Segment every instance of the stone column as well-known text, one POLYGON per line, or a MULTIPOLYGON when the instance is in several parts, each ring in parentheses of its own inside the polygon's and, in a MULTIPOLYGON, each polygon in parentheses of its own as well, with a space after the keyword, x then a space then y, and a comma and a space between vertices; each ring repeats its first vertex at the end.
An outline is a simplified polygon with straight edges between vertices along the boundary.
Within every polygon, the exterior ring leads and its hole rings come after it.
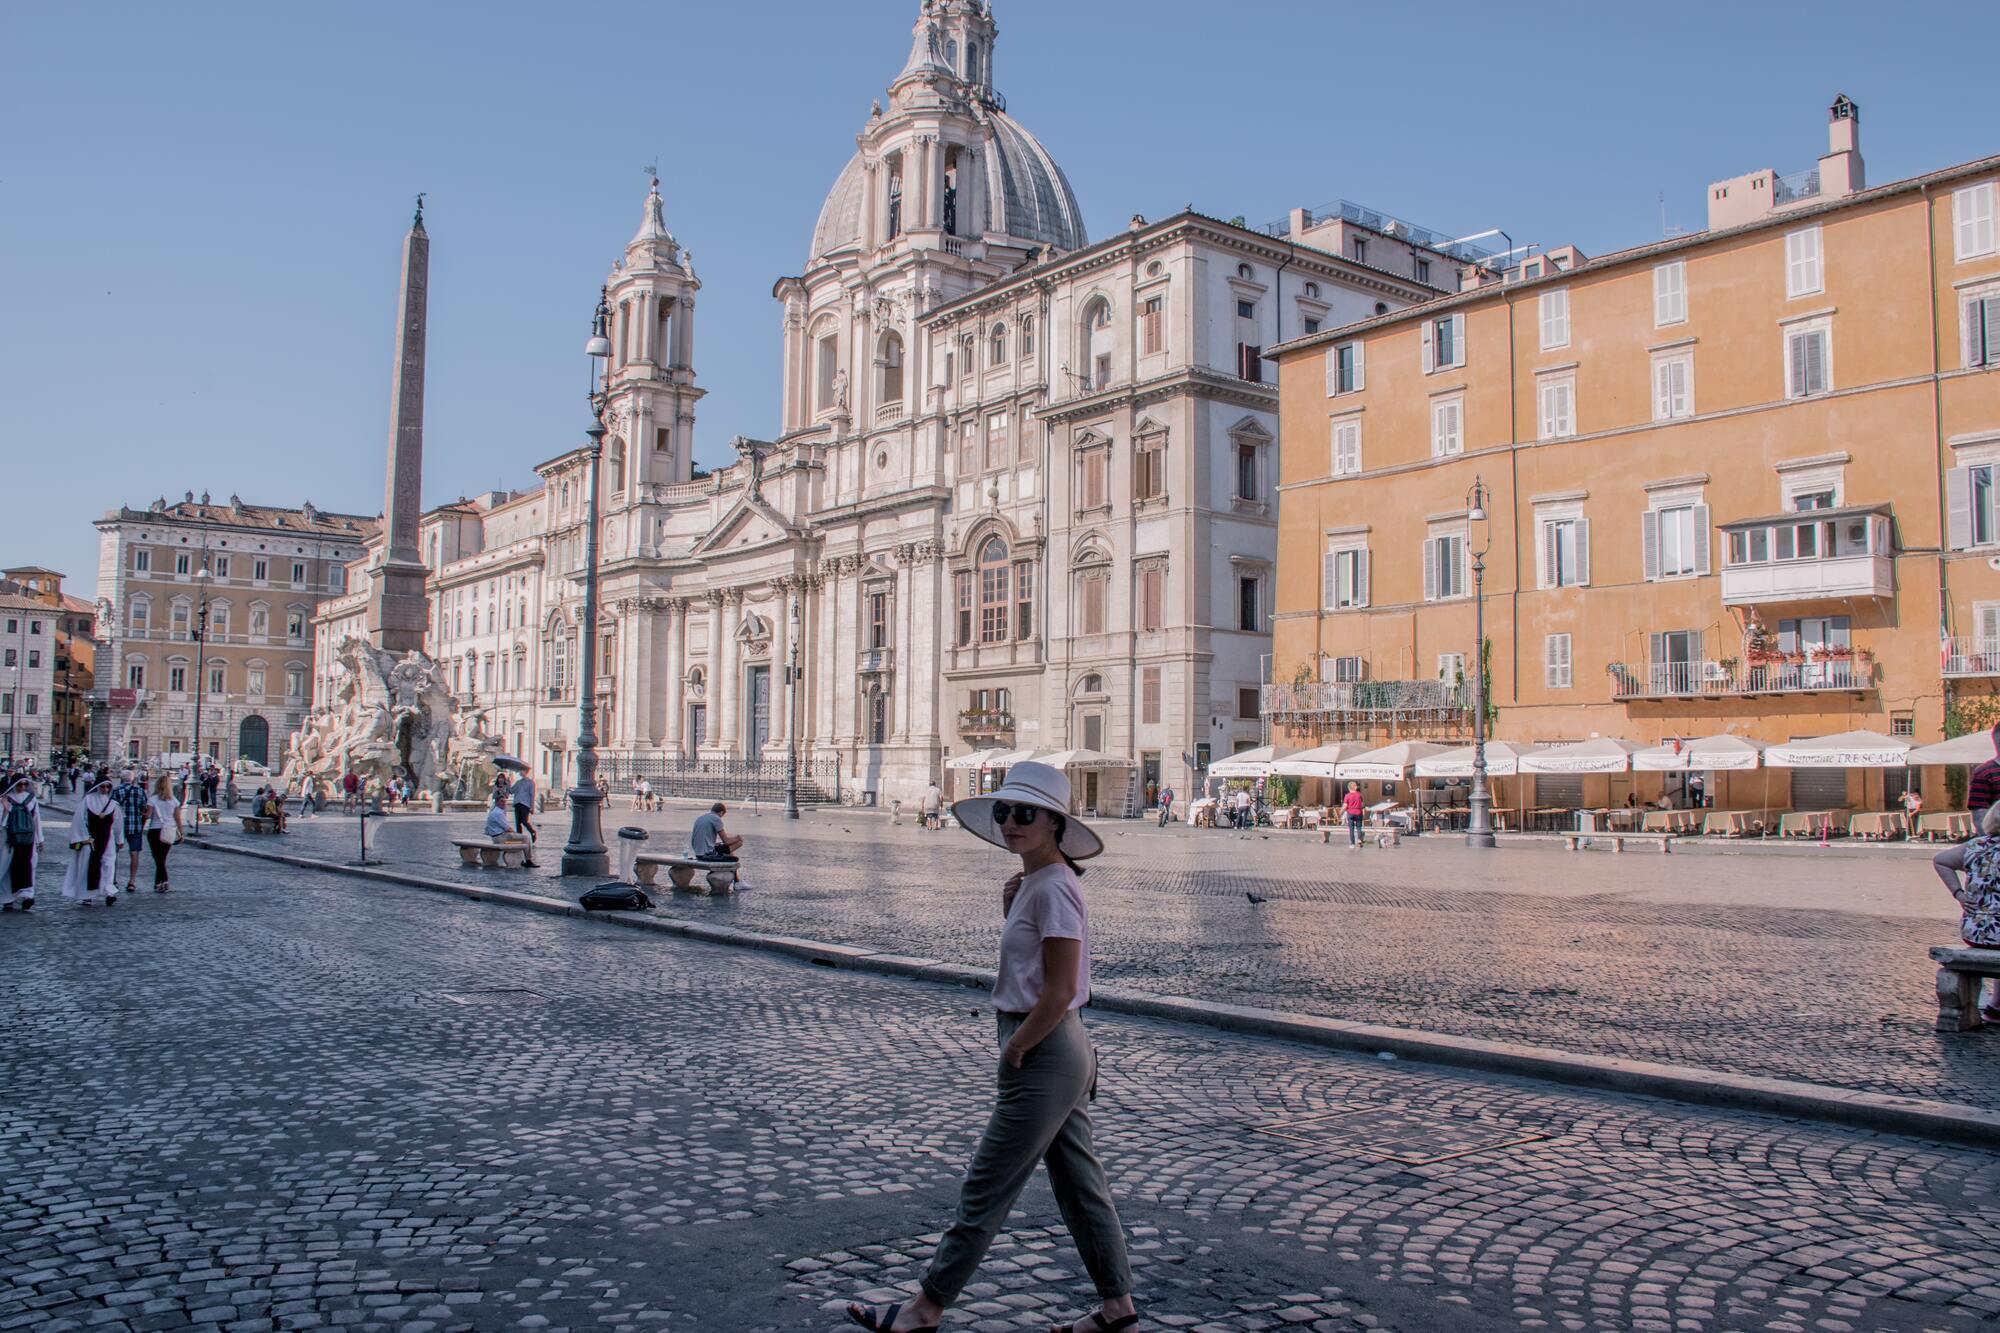
POLYGON ((892 642, 894 646, 891 703, 893 717, 888 740, 896 744, 906 743, 912 733, 918 677, 913 652, 912 578, 915 547, 904 543, 894 551, 896 575, 893 590, 892 642))
POLYGON ((742 733, 739 723, 740 691, 739 684, 740 654, 736 636, 741 614, 742 590, 732 588, 725 591, 718 618, 718 628, 720 636, 718 678, 711 687, 716 696, 716 707, 712 714, 722 739, 722 747, 734 755, 742 751, 742 733))
POLYGON ((685 599, 674 598, 666 602, 667 635, 666 672, 664 682, 664 749, 676 753, 682 752, 682 729, 685 712, 684 683, 686 670, 685 645, 687 606, 685 599))
POLYGON ((841 673, 833 656, 837 643, 836 627, 838 619, 839 589, 844 557, 836 557, 823 563, 822 589, 818 607, 818 628, 813 640, 814 654, 819 674, 818 685, 819 709, 815 720, 817 740, 826 745, 836 745, 844 732, 836 714, 835 680, 841 673))
POLYGON ((679 300, 673 324, 673 332, 676 345, 674 356, 675 365, 692 368, 693 319, 695 304, 692 296, 682 296, 679 300))
POLYGON ((786 682, 786 674, 790 666, 790 607, 795 585, 792 579, 782 578, 772 581, 777 597, 772 640, 771 675, 772 683, 772 716, 771 739, 775 745, 784 745, 790 737, 792 687, 786 682))
POLYGON ((620 713, 632 718, 628 726, 632 749, 651 748, 656 742, 657 731, 653 675, 657 655, 654 650, 657 627, 655 604, 649 599, 637 598, 632 622, 631 644, 626 653, 628 668, 625 679, 620 682, 620 713))
POLYGON ((712 590, 707 594, 708 612, 707 683, 703 703, 707 720, 704 745, 712 749, 716 747, 716 739, 721 733, 720 705, 723 670, 723 594, 721 590, 712 590))

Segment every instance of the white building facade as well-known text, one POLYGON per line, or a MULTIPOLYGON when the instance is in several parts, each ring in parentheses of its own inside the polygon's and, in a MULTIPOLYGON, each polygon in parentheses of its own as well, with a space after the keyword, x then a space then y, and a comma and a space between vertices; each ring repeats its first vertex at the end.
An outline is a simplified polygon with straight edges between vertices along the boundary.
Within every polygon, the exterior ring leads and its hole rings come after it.
POLYGON ((577 636, 598 634, 600 751, 614 783, 664 764, 780 765, 794 740, 818 782, 849 800, 912 800, 972 748, 1095 749, 1131 760, 1129 772, 1078 775, 1078 808, 1128 814, 1162 781, 1190 791, 1197 757, 1255 745, 1276 548, 1276 394, 1257 353, 1263 346, 1432 297, 1446 288, 1189 212, 1089 245, 1073 189, 1043 145, 1010 115, 994 84, 997 28, 986 0, 923 0, 905 66, 867 120, 817 219, 804 272, 781 280, 783 398, 776 440, 736 439, 737 462, 704 475, 691 462, 698 388, 693 261, 667 227, 657 182, 606 288, 612 314, 605 443, 599 469, 600 623, 580 624, 589 455, 581 446, 539 465, 540 489, 465 519, 488 530, 479 546, 438 544, 441 509, 426 517, 434 657, 462 670, 474 699, 497 705, 490 731, 533 741, 542 777, 559 782, 575 735, 577 636))

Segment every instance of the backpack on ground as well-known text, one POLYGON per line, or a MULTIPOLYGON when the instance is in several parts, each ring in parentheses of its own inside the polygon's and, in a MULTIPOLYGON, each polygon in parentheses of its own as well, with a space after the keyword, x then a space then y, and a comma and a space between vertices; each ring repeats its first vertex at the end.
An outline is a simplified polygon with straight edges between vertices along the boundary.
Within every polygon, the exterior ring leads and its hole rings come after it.
POLYGON ((652 909, 653 903, 649 896, 637 887, 620 883, 608 883, 597 886, 581 895, 579 903, 587 911, 639 911, 652 909))

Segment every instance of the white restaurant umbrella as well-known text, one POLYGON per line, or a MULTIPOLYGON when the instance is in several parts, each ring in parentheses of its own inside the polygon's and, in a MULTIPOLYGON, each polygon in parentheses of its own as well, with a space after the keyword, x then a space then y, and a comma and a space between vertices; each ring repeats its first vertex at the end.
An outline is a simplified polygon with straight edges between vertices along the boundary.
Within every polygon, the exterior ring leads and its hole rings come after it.
POLYGON ((1213 763, 1207 771, 1208 777, 1223 778, 1253 778, 1270 776, 1274 760, 1296 753, 1295 747, 1273 746, 1260 747, 1235 754, 1213 763))
POLYGON ((1927 765, 1976 765, 1995 758, 1995 746, 1990 732, 1982 730, 1911 750, 1905 758, 1906 763, 1912 766, 1927 765))
POLYGON ((1682 771, 1737 771, 1757 769, 1764 747, 1761 742, 1731 734, 1719 734, 1682 741, 1678 750, 1671 743, 1640 750, 1631 756, 1632 768, 1637 771, 1677 772, 1682 771))
POLYGON ((997 751, 989 755, 984 766, 989 769, 1002 769, 1036 758, 1036 752, 1031 748, 997 751))
POLYGON ((1135 760, 1088 749, 1078 748, 1039 756, 1035 761, 1059 769, 1074 769, 1095 770, 1132 768, 1138 766, 1135 760))
POLYGON ((1411 766, 1421 760, 1444 751, 1447 747, 1437 743, 1421 741, 1401 741, 1372 750, 1341 763, 1336 768, 1336 777, 1343 780, 1401 781, 1407 778, 1411 766))
MULTIPOLYGON (((1473 776, 1476 746, 1466 746, 1447 750, 1418 761, 1414 769, 1415 776, 1422 778, 1469 778, 1473 776)), ((1529 744, 1489 740, 1486 744, 1487 773, 1491 777, 1504 777, 1517 775, 1522 758, 1539 752, 1541 747, 1529 744)))
POLYGON ((1640 748, 1636 743, 1616 738, 1600 737, 1571 745, 1549 746, 1523 759, 1519 767, 1521 772, 1541 774, 1619 773, 1629 770, 1632 753, 1640 748))
POLYGON ((1340 762, 1358 756, 1366 747, 1357 742, 1339 742, 1293 753, 1275 761, 1271 766, 1272 773, 1279 776, 1332 779, 1335 775, 1335 769, 1340 762))
POLYGON ((985 748, 960 756, 948 759, 943 766, 948 769, 980 769, 992 767, 992 757, 1007 753, 1000 748, 985 748))
POLYGON ((1764 752, 1765 764, 1778 768, 1883 768, 1904 766, 1911 748, 1908 742, 1872 731, 1852 731, 1767 747, 1764 752))

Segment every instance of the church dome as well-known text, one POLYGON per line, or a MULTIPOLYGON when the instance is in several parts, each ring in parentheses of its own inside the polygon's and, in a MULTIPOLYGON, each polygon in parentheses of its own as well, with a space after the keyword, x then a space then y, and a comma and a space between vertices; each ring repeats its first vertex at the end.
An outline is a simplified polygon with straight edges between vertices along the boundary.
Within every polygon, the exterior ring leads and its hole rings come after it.
MULTIPOLYGON (((992 192, 1003 213, 992 220, 992 229, 1017 241, 1071 251, 1088 244, 1080 208, 1068 179, 1040 141, 1017 120, 999 109, 982 108, 980 118, 986 131, 984 156, 992 192)), ((857 249, 862 242, 868 175, 858 152, 840 173, 821 210, 812 241, 811 262, 815 264, 840 253, 857 249)))

